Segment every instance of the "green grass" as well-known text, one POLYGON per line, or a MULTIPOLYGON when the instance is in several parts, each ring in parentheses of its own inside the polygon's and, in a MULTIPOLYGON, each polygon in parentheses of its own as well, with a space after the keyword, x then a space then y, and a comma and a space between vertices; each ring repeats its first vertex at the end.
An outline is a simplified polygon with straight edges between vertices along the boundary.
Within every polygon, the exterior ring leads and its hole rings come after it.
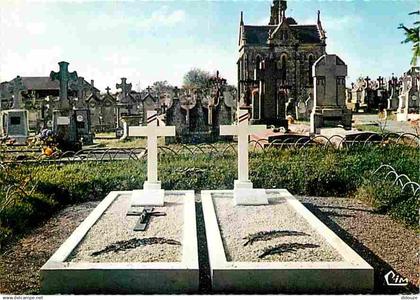
MULTIPOLYGON (((287 188, 292 194, 320 196, 355 196, 377 208, 383 206, 387 209, 378 210, 413 225, 418 218, 412 211, 418 206, 418 202, 407 201, 394 193, 378 194, 377 177, 372 177, 371 173, 384 163, 392 165, 398 172, 408 175, 411 179, 418 182, 420 178, 418 164, 420 154, 417 149, 401 145, 385 147, 352 148, 345 150, 339 150, 315 148, 296 149, 272 149, 265 152, 250 152, 250 178, 256 188, 287 188)), ((93 200, 100 200, 113 190, 129 190, 141 188, 145 179, 147 162, 130 160, 101 163, 89 162, 58 165, 58 164, 35 166, 23 165, 8 169, 0 174, 0 243, 34 225, 38 222, 50 216, 64 205, 93 200), (21 186, 12 201, 5 202, 5 187, 12 183, 21 186)), ((197 191, 207 189, 232 189, 234 180, 237 176, 236 155, 232 154, 221 157, 204 154, 166 155, 159 160, 159 176, 164 189, 192 189, 197 191)), ((224 148, 222 143, 214 146, 224 148)))

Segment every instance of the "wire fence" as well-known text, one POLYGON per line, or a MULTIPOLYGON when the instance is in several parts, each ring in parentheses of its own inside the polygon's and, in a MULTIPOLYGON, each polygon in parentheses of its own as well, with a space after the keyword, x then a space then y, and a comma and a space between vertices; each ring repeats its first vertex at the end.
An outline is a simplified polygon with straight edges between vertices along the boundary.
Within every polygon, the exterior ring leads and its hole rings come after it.
MULTIPOLYGON (((267 151, 274 148, 279 149, 300 149, 314 147, 339 150, 357 147, 362 148, 378 146, 384 146, 391 147, 395 145, 402 145, 419 148, 420 146, 420 136, 410 133, 404 133, 400 134, 392 133, 383 134, 371 133, 363 133, 355 135, 345 136, 336 135, 328 137, 322 135, 314 136, 286 135, 271 140, 267 139, 250 140, 250 152, 267 151)), ((135 147, 131 148, 94 148, 84 149, 77 151, 56 152, 49 156, 43 154, 39 154, 39 149, 19 151, 7 149, 0 152, 0 164, 21 164, 25 163, 34 164, 62 163, 77 162, 103 162, 125 160, 141 160, 147 157, 147 148, 143 147, 135 147)), ((236 143, 205 143, 201 144, 177 144, 158 146, 160 156, 175 155, 183 155, 192 156, 202 154, 221 157, 232 155, 236 155, 237 151, 236 143)))
POLYGON ((411 180, 407 175, 403 174, 398 174, 395 168, 390 165, 386 164, 382 164, 379 168, 374 171, 373 175, 383 176, 381 177, 385 180, 389 179, 392 181, 392 185, 401 187, 401 193, 407 192, 412 192, 413 197, 420 193, 420 184, 411 180))

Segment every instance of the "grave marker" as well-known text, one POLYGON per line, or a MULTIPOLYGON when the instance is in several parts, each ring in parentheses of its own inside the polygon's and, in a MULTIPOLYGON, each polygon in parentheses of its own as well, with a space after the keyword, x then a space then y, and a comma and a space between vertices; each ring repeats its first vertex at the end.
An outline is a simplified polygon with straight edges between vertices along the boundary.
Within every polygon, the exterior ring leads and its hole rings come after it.
POLYGON ((175 126, 159 126, 157 117, 158 115, 156 111, 147 111, 147 126, 129 126, 129 136, 147 136, 147 181, 144 182, 143 190, 134 190, 132 196, 132 206, 164 206, 164 191, 161 187, 161 182, 158 181, 157 170, 158 161, 157 158, 157 136, 175 136, 175 126))
POLYGON ((238 137, 238 180, 235 180, 234 185, 234 200, 237 205, 255 205, 268 204, 267 196, 264 189, 253 189, 253 183, 249 180, 248 157, 248 152, 249 134, 256 133, 266 129, 266 125, 249 125, 249 114, 247 109, 240 109, 238 112, 238 120, 236 125, 220 125, 220 135, 233 135, 238 137))

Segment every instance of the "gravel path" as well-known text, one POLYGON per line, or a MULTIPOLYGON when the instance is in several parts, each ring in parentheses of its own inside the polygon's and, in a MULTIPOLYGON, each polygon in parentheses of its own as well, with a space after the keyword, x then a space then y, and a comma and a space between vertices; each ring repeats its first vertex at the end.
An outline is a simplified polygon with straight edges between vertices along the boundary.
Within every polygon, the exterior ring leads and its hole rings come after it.
POLYGON ((157 208, 154 211, 166 213, 166 216, 155 217, 151 217, 147 231, 132 231, 139 218, 138 216, 125 216, 130 205, 131 199, 129 195, 122 195, 117 198, 92 227, 76 249, 66 261, 72 262, 172 262, 182 260, 182 245, 156 244, 144 246, 117 252, 110 252, 101 254, 97 256, 91 256, 92 253, 103 249, 109 245, 119 241, 127 241, 134 238, 143 239, 143 238, 158 237, 172 239, 182 243, 183 209, 183 204, 177 200, 184 196, 171 195, 165 195, 165 206, 157 208))
POLYGON ((392 294, 410 292, 418 293, 420 264, 419 266, 419 242, 418 233, 414 230, 409 228, 385 215, 374 213, 370 207, 351 198, 340 198, 308 197, 304 197, 297 197, 309 209, 371 265, 375 270, 375 293, 390 293, 392 294), (391 270, 409 279, 410 283, 408 287, 388 287, 383 276, 391 270))
POLYGON ((234 206, 233 194, 218 194, 214 195, 213 201, 228 261, 249 262, 297 262, 301 261, 305 262, 326 261, 342 261, 342 257, 308 224, 306 220, 297 213, 285 200, 280 198, 276 192, 268 194, 270 205, 252 206, 234 206), (268 239, 270 240, 258 241, 245 245, 247 241, 246 236, 265 231, 263 232, 280 231, 286 234, 268 239), (293 249, 296 251, 286 251, 280 254, 275 254, 261 257, 265 250, 271 248, 284 244, 294 246, 290 243, 297 243, 304 246, 302 249, 293 249), (294 232, 301 235, 292 235, 294 232))
POLYGON ((39 292, 39 271, 42 266, 88 215, 96 207, 99 202, 87 202, 67 207, 57 213, 47 221, 22 238, 6 246, 2 251, 0 255, 0 294, 35 294, 39 292))

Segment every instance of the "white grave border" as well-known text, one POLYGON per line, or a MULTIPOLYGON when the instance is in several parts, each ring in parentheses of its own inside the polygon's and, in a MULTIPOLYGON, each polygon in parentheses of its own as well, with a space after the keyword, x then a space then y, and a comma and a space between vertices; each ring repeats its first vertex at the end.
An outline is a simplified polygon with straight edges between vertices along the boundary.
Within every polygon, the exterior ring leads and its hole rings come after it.
POLYGON ((314 215, 298 200, 285 189, 267 189, 266 192, 278 192, 296 212, 306 220, 310 226, 336 250, 342 257, 344 261, 338 262, 241 262, 227 261, 225 251, 213 201, 212 194, 232 194, 232 190, 202 190, 201 195, 209 257, 213 292, 249 292, 253 293, 264 292, 287 292, 298 293, 313 292, 340 293, 352 293, 369 292, 373 289, 374 281, 374 271, 371 266, 314 215))
POLYGON ((183 191, 165 191, 165 195, 184 195, 182 258, 181 262, 119 263, 108 263, 66 262, 67 257, 73 252, 91 228, 114 201, 121 195, 131 195, 132 191, 113 191, 108 194, 41 268, 41 293, 46 294, 104 293, 110 293, 114 291, 119 294, 130 293, 155 293, 160 294, 171 293, 194 293, 198 291, 199 283, 198 247, 194 191, 183 191))

